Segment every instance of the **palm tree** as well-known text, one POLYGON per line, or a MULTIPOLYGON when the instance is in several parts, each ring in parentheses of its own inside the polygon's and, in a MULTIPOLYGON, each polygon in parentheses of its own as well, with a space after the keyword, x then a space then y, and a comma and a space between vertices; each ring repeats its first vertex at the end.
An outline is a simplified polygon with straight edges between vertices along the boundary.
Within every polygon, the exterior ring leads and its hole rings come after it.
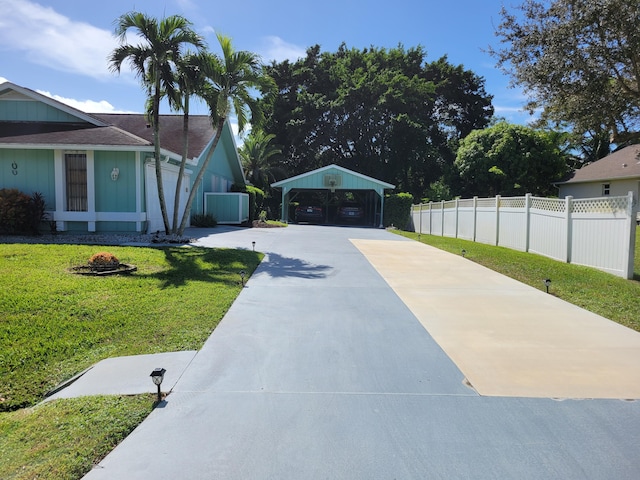
POLYGON ((129 12, 119 17, 116 21, 115 33, 119 39, 121 45, 115 49, 109 57, 111 71, 119 73, 124 62, 128 60, 145 88, 152 105, 149 120, 153 128, 153 136, 156 179, 161 211, 165 228, 165 233, 169 234, 170 230, 165 201, 160 158, 160 141, 159 108, 162 95, 175 96, 174 75, 174 68, 181 55, 181 50, 190 45, 199 49, 204 47, 204 40, 191 29, 191 23, 182 16, 175 15, 159 20, 138 12, 129 12), (132 29, 142 38, 143 42, 135 45, 127 43, 126 34, 132 29))
POLYGON ((264 94, 273 93, 274 82, 271 78, 263 74, 261 62, 257 55, 246 51, 235 51, 229 37, 219 34, 217 36, 222 52, 222 57, 212 54, 203 54, 202 70, 207 79, 207 83, 203 87, 202 95, 208 105, 210 118, 215 132, 214 138, 192 186, 185 208, 180 226, 177 233, 182 236, 195 195, 218 143, 225 123, 233 112, 237 119, 239 129, 241 133, 249 121, 258 124, 262 121, 263 115, 258 99, 251 95, 257 90, 264 94))
POLYGON ((202 73, 201 64, 204 57, 194 54, 189 54, 182 57, 176 65, 177 69, 175 82, 178 88, 174 93, 174 97, 169 97, 169 103, 172 109, 183 112, 183 143, 181 161, 179 169, 174 200, 174 206, 172 224, 172 233, 177 234, 179 225, 178 220, 179 214, 182 183, 188 155, 188 144, 190 97, 193 95, 201 94, 205 79, 202 73))
POLYGON ((271 180, 275 181, 275 174, 278 169, 271 165, 271 159, 282 153, 281 149, 269 143, 275 138, 275 134, 266 134, 261 130, 257 129, 253 129, 239 150, 240 155, 247 179, 256 186, 264 190, 269 184, 271 180))

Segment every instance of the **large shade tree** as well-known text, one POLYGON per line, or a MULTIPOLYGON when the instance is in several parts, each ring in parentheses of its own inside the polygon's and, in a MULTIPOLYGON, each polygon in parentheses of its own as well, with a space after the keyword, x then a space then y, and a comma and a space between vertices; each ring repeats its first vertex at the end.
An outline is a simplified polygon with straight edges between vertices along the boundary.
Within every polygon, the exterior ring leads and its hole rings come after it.
POLYGON ((178 236, 183 234, 197 190, 203 179, 217 145, 221 137, 224 125, 233 113, 237 121, 241 133, 250 122, 259 125, 263 119, 263 113, 257 95, 267 96, 272 93, 273 81, 264 74, 259 55, 246 51, 236 51, 230 38, 219 33, 217 37, 221 50, 221 56, 210 53, 201 54, 199 68, 206 79, 198 93, 206 102, 214 131, 214 137, 196 176, 188 197, 178 231, 178 236))
POLYGON ((153 136, 155 163, 155 170, 159 200, 165 231, 168 235, 171 230, 167 213, 160 158, 160 130, 159 115, 161 98, 165 94, 172 98, 176 97, 175 73, 177 64, 189 46, 199 49, 204 47, 204 40, 192 30, 190 22, 182 16, 174 15, 159 20, 136 11, 121 15, 116 21, 115 32, 121 44, 109 55, 110 69, 119 73, 124 63, 129 62, 147 92, 150 105, 151 105, 149 119, 153 129, 153 136), (134 33, 138 43, 129 43, 128 33, 134 33))
POLYGON ((566 140, 555 132, 542 131, 519 125, 515 125, 504 122, 500 122, 486 129, 473 131, 460 142, 455 164, 461 178, 463 189, 462 193, 467 196, 520 195, 527 193, 544 196, 554 193, 552 183, 568 172, 567 161, 569 154, 561 148, 566 140))
POLYGON ((351 49, 343 45, 335 53, 323 52, 317 45, 308 49, 305 57, 293 63, 287 61, 271 64, 267 70, 278 86, 278 94, 271 107, 272 111, 264 130, 276 135, 275 142, 283 148, 283 166, 293 175, 334 163, 396 184, 400 190, 409 191, 418 199, 430 183, 440 177, 445 169, 453 163, 457 141, 473 129, 485 127, 493 113, 491 98, 484 90, 484 80, 461 67, 451 66, 445 57, 434 63, 426 63, 426 53, 422 47, 406 49, 401 46, 391 49, 377 48, 351 49))
POLYGON ((590 151, 600 156, 607 154, 607 149, 602 148, 602 139, 608 137, 614 143, 620 144, 640 137, 640 0, 605 0, 591 1, 559 0, 547 1, 527 0, 511 11, 503 7, 496 33, 502 45, 490 49, 499 65, 511 78, 513 84, 524 88, 530 99, 529 107, 530 111, 542 109, 542 122, 549 122, 571 128, 578 134, 588 137, 593 145, 590 151))

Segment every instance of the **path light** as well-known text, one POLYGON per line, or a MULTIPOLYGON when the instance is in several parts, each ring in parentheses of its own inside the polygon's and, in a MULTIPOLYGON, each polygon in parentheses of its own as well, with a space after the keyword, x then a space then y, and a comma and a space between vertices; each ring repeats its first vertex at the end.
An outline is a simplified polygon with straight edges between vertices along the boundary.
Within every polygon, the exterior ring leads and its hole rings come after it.
POLYGON ((461 253, 463 258, 467 257, 466 256, 466 252, 467 253, 465 249, 462 249, 461 253))
POLYGON ((549 278, 543 280, 543 281, 546 288, 546 293, 549 293, 549 288, 551 284, 551 279, 547 279, 549 278))
POLYGON ((150 375, 154 384, 157 385, 157 398, 158 404, 161 400, 161 385, 163 381, 164 376, 167 370, 163 368, 155 368, 150 375))
POLYGON ((252 241, 252 246, 254 252, 255 250, 255 246, 256 242, 254 241, 252 241))
POLYGON ((244 287, 244 281, 246 273, 244 270, 241 270, 239 273, 239 274, 241 278, 242 287, 244 287))

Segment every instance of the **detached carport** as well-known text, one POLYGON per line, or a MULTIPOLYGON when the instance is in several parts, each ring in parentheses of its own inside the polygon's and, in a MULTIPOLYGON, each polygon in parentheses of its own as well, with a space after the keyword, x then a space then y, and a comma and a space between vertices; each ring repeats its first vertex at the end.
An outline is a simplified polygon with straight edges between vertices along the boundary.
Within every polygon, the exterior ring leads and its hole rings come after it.
POLYGON ((384 200, 384 190, 389 189, 394 189, 396 186, 347 169, 334 164, 324 167, 271 184, 272 188, 282 188, 282 203, 281 218, 289 222, 289 204, 301 196, 307 194, 314 194, 318 201, 324 208, 327 224, 330 219, 330 209, 336 206, 336 202, 340 194, 349 193, 354 199, 362 204, 365 211, 365 225, 383 228, 384 200))

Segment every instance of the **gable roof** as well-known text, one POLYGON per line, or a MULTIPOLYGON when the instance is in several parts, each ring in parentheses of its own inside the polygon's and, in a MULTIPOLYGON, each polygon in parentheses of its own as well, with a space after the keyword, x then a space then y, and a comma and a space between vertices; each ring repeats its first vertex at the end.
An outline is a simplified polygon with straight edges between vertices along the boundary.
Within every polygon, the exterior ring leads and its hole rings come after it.
MULTIPOLYGON (((145 140, 149 144, 153 144, 153 130, 143 114, 106 114, 98 113, 92 115, 108 124, 119 128, 145 140)), ((213 137, 215 132, 208 116, 204 115, 189 115, 189 140, 188 157, 192 159, 198 157, 204 150, 213 137)), ((160 142, 162 148, 180 155, 182 151, 183 137, 183 115, 160 115, 160 142)))
MULTIPOLYGON (((19 146, 23 148, 29 145, 38 146, 97 146, 141 148, 148 151, 153 145, 153 132, 143 114, 106 114, 100 113, 88 114, 32 90, 5 81, 0 86, 0 98, 8 100, 35 101, 40 102, 66 114, 65 119, 57 121, 0 120, 0 146, 19 146)), ((214 130, 208 117, 204 115, 195 115, 189 117, 189 144, 188 157, 192 160, 201 154, 214 136, 214 130)), ((161 131, 161 147, 165 154, 169 152, 175 154, 176 159, 181 156, 183 119, 182 115, 161 115, 160 123, 161 131)))
POLYGON ((640 145, 630 145, 619 150, 603 158, 574 171, 568 179, 555 183, 557 184, 582 183, 631 178, 640 178, 640 145))
POLYGON ((297 183, 304 178, 316 176, 315 180, 316 186, 304 188, 319 188, 324 189, 329 188, 318 182, 321 177, 319 174, 337 171, 346 175, 354 177, 365 182, 374 184, 383 189, 392 189, 396 186, 356 172, 334 164, 332 164, 327 166, 292 177, 271 184, 272 187, 282 187, 297 183))

